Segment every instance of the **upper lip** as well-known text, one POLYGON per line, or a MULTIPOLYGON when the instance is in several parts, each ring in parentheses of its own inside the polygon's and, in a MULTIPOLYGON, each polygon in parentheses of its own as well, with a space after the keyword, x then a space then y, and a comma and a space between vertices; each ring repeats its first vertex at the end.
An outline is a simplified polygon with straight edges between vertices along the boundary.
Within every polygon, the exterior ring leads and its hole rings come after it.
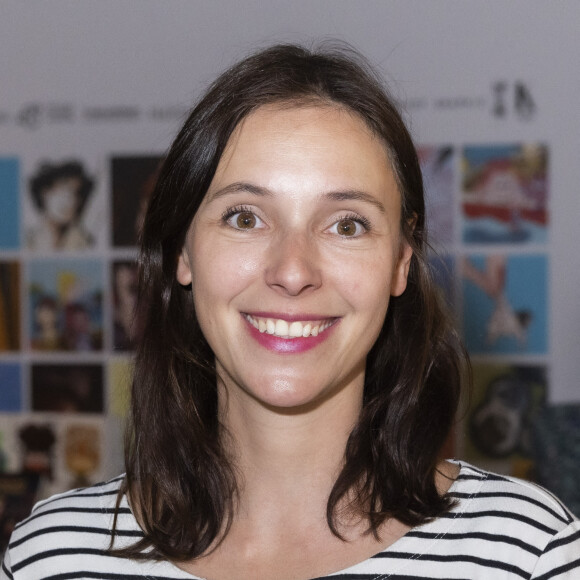
POLYGON ((279 313, 258 311, 260 312, 252 311, 247 311, 242 313, 257 318, 261 318, 280 319, 289 322, 300 321, 304 322, 313 321, 321 321, 340 318, 336 316, 329 316, 325 315, 304 313, 305 314, 297 314, 279 313))

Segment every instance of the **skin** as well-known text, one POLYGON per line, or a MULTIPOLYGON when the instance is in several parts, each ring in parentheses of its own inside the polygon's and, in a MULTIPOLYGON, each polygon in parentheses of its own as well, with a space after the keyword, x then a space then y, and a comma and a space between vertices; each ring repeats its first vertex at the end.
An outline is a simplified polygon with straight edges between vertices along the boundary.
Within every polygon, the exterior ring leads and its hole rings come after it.
POLYGON ((232 436, 231 450, 240 474, 240 495, 232 527, 223 542, 210 554, 180 566, 193 574, 214 580, 229 578, 306 578, 336 571, 370 557, 403 535, 408 529, 392 519, 384 525, 378 540, 365 532, 367 525, 345 511, 339 525, 347 543, 332 535, 326 522, 326 501, 343 459, 346 440, 361 410, 366 357, 380 330, 391 298, 404 292, 412 252, 400 231, 400 196, 385 148, 358 117, 338 107, 321 105, 296 107, 269 106, 258 109, 239 125, 227 145, 207 194, 192 223, 178 262, 177 276, 179 283, 191 286, 199 323, 216 357, 221 422, 232 436), (245 316, 265 314, 275 319, 332 321, 332 325, 312 348, 296 352, 280 352, 275 343, 262 343, 245 316))
POLYGON ((80 181, 76 178, 69 177, 63 178, 56 182, 52 188, 48 189, 43 193, 46 219, 55 227, 68 225, 75 220, 78 208, 78 203, 77 192, 80 186, 80 181))

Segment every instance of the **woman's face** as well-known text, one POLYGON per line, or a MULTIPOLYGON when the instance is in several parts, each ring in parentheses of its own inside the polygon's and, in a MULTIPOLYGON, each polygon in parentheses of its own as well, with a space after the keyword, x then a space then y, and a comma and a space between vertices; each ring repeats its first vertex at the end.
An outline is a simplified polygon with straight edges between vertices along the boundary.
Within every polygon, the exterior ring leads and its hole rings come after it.
POLYGON ((366 358, 382 327, 390 297, 404 292, 411 253, 400 232, 400 196, 385 148, 357 116, 332 106, 283 107, 269 106, 258 109, 239 125, 227 145, 208 191, 190 227, 178 264, 177 278, 182 285, 191 283, 196 313, 203 332, 214 353, 219 380, 230 394, 236 394, 275 408, 295 408, 314 403, 351 387, 361 396, 366 358))
POLYGON ((47 218, 52 222, 58 225, 65 225, 69 224, 75 220, 78 209, 78 191, 80 187, 80 183, 79 179, 72 177, 68 177, 59 180, 50 188, 43 193, 45 213, 47 218))

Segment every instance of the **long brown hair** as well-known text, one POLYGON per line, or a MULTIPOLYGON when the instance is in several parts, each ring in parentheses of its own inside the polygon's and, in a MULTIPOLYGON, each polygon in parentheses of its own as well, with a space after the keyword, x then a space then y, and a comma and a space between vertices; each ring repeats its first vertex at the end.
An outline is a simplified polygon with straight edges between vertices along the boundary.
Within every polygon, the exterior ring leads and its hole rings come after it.
POLYGON ((195 107, 168 152, 143 225, 140 258, 140 288, 139 317, 143 325, 136 357, 129 428, 126 443, 126 478, 118 501, 127 490, 146 536, 119 554, 134 558, 186 560, 200 556, 226 534, 231 521, 237 486, 235 471, 222 446, 213 355, 199 327, 189 292, 176 282, 176 263, 188 228, 207 190, 228 140, 241 120, 260 106, 273 103, 301 104, 314 101, 337 105, 357 114, 385 144, 402 198, 401 231, 414 250, 406 292, 392 301, 381 332, 367 359, 363 411, 347 442, 344 466, 335 483, 327 504, 327 524, 338 537, 335 513, 340 501, 354 494, 356 506, 374 534, 388 516, 410 525, 417 525, 450 509, 451 500, 438 494, 435 484, 436 459, 456 414, 466 357, 431 279, 425 252, 425 213, 422 177, 414 145, 398 110, 367 63, 350 48, 327 47, 315 52, 295 45, 278 45, 251 55, 220 75, 195 107))

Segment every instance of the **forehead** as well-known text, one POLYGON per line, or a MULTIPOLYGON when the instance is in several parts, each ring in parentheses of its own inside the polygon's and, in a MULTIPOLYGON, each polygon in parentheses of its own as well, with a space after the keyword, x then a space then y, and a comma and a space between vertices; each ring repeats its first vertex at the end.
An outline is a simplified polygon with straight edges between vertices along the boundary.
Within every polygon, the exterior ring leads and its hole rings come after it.
POLYGON ((357 145, 373 146, 381 150, 388 159, 388 151, 382 142, 372 131, 361 116, 343 106, 322 101, 308 101, 303 103, 297 102, 284 102, 261 106, 242 119, 233 132, 225 148, 222 158, 232 154, 240 145, 260 144, 252 141, 257 133, 266 139, 277 140, 279 144, 292 143, 293 138, 311 141, 319 146, 325 139, 341 137, 354 138, 357 145))
POLYGON ((382 140, 377 137, 359 116, 343 107, 330 104, 284 104, 262 106, 243 119, 232 134, 223 153, 208 193, 232 180, 259 178, 262 182, 280 178, 282 173, 292 177, 293 186, 299 184, 300 178, 322 188, 351 186, 366 187, 377 191, 394 189, 398 192, 388 151, 382 140))
POLYGON ((52 190, 60 190, 64 189, 77 191, 75 190, 79 188, 81 182, 80 178, 73 176, 64 176, 56 179, 51 186, 47 187, 46 191, 50 192, 52 190))

